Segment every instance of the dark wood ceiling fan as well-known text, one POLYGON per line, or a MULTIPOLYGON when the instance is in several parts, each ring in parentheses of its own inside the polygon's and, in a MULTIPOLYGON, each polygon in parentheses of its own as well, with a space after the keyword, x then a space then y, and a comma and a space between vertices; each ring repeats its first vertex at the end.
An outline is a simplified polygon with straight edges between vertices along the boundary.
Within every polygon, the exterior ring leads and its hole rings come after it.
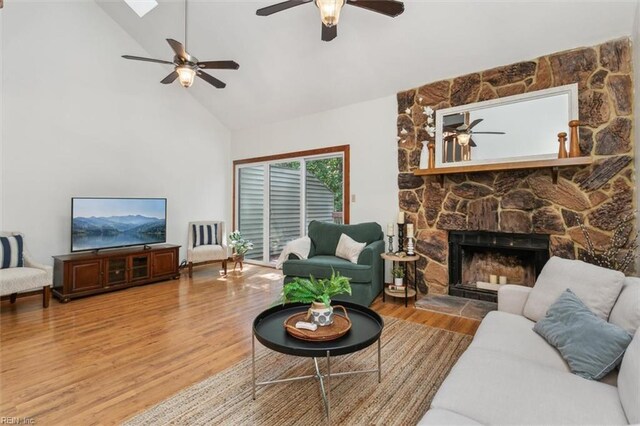
POLYGON ((390 17, 394 17, 398 16, 404 12, 404 3, 394 0, 292 0, 288 0, 283 2, 262 8, 257 10, 256 14, 259 16, 267 16, 298 6, 309 3, 314 2, 319 9, 321 14, 322 24, 322 35, 321 37, 323 41, 330 41, 337 37, 337 25, 342 7, 346 4, 382 14, 390 17))
POLYGON ((232 60, 210 61, 200 61, 195 57, 189 54, 186 49, 187 37, 187 0, 185 0, 185 45, 173 39, 166 39, 175 54, 172 61, 161 60, 129 55, 121 55, 125 59, 166 64, 174 66, 174 70, 160 82, 164 84, 169 84, 178 79, 183 87, 190 87, 197 76, 215 87, 219 89, 226 87, 225 83, 203 71, 205 69, 231 69, 235 70, 239 69, 239 64, 232 60))

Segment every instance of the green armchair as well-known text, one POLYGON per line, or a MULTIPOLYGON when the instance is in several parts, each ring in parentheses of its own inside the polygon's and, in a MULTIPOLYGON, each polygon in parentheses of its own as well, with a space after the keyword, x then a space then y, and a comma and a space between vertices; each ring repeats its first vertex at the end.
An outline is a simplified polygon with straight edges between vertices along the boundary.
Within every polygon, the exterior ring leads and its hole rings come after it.
POLYGON ((290 255, 283 265, 283 272, 285 276, 285 283, 289 282, 296 277, 308 278, 312 276, 316 278, 329 278, 334 270, 342 275, 351 279, 352 295, 335 296, 335 300, 351 301, 368 307, 383 289, 382 262, 380 254, 384 252, 384 236, 380 225, 372 222, 353 225, 342 225, 313 221, 309 224, 308 235, 311 241, 311 248, 307 259, 301 259, 294 255, 290 255), (355 240, 367 244, 360 254, 356 264, 349 261, 335 256, 335 251, 340 237, 343 233, 355 240))

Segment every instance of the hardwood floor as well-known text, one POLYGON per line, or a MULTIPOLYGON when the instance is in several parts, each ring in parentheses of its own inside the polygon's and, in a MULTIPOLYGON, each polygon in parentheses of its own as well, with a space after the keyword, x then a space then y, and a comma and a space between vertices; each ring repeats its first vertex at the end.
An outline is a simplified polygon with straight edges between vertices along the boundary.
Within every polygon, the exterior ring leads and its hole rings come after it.
MULTIPOLYGON (((42 425, 117 424, 188 386, 223 370, 251 354, 251 322, 256 315, 274 302, 280 290, 281 272, 270 269, 246 264, 243 275, 220 276, 216 266, 195 268, 192 280, 184 273, 180 279, 72 301, 66 305, 53 301, 48 309, 43 309, 39 296, 23 298, 13 305, 7 301, 0 304, 0 417, 27 417, 42 425)), ((472 320, 407 308, 398 301, 383 303, 379 298, 372 307, 381 314, 468 334, 474 334, 479 323, 472 320)))

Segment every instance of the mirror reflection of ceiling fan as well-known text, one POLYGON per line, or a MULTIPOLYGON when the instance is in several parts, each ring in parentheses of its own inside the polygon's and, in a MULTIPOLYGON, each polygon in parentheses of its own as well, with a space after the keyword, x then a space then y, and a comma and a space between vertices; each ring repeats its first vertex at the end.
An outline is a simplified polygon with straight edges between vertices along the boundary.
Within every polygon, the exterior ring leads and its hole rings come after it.
POLYGON ((444 137, 443 140, 443 162, 471 161, 471 148, 478 146, 472 138, 473 134, 493 134, 497 135, 504 134, 506 132, 482 131, 477 132, 472 129, 485 119, 478 118, 470 122, 470 112, 457 115, 458 119, 454 116, 449 116, 448 124, 446 116, 443 128, 444 137))
POLYGON ((482 118, 476 119, 472 122, 467 124, 468 119, 465 113, 465 123, 459 126, 445 126, 444 131, 451 134, 444 138, 445 142, 456 139, 460 145, 464 146, 468 145, 472 147, 477 147, 476 143, 472 140, 472 135, 477 134, 489 134, 502 135, 506 132, 496 132, 492 131, 478 132, 474 132, 472 129, 485 119, 482 118))

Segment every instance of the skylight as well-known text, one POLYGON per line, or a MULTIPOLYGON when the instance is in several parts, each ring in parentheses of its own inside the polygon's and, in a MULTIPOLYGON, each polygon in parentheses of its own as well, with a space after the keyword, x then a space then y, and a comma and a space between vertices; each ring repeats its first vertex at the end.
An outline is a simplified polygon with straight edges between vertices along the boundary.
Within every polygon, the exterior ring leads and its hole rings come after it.
POLYGON ((141 18, 156 7, 159 3, 155 0, 124 0, 135 12, 141 18))

